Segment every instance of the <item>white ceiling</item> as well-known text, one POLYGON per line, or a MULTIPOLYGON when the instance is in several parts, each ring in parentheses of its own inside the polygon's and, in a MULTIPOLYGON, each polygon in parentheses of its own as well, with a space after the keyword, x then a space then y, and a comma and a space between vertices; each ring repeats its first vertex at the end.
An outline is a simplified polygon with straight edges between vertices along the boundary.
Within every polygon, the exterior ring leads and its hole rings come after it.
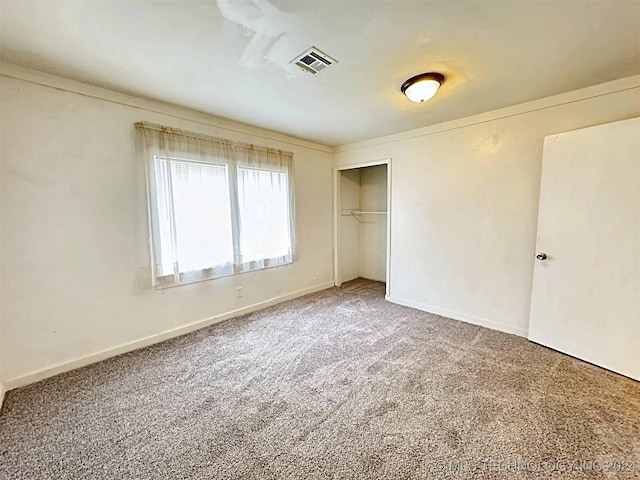
POLYGON ((337 145, 438 123, 640 73, 640 0, 552 0, 470 1, 280 0, 30 1, 0 0, 1 58, 6 61, 144 97, 156 99, 275 130, 329 145, 337 145), (405 78, 426 71, 438 71, 448 77, 440 92, 426 104, 412 104, 398 90, 405 78), (312 77, 287 63, 312 44, 339 60, 338 64, 312 77))

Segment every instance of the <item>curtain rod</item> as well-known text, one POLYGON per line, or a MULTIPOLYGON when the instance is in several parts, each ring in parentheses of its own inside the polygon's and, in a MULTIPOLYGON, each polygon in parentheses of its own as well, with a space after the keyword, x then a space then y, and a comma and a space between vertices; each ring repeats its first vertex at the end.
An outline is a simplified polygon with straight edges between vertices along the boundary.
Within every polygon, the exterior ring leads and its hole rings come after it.
POLYGON ((226 145, 236 148, 236 147, 266 152, 271 152, 291 156, 293 156, 293 152, 253 144, 216 137, 166 126, 141 121, 135 123, 136 128, 140 128, 193 138, 197 140, 204 140, 226 145))

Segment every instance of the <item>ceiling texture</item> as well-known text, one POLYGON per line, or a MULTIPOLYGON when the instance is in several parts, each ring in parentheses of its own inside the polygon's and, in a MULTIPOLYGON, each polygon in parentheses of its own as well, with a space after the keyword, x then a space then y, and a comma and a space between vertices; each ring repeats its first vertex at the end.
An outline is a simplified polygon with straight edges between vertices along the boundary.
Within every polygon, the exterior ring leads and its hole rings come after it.
POLYGON ((123 92, 179 105, 333 146, 448 121, 640 73, 640 0, 421 0, 158 0, 150 1, 0 0, 0 60, 123 92), (399 87, 409 76, 428 71, 440 72, 447 78, 439 93, 428 103, 414 104, 400 93, 399 87), (313 45, 339 62, 314 76, 289 62, 313 45))

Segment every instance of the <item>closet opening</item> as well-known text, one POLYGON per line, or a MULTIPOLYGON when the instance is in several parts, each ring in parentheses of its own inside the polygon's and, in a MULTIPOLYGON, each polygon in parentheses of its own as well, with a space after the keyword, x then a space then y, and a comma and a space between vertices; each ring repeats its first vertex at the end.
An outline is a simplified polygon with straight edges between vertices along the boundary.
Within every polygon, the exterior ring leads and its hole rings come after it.
POLYGON ((334 285, 339 286, 345 282, 358 278, 364 278, 384 282, 386 286, 386 294, 389 295, 390 226, 391 198, 390 186, 391 172, 391 159, 377 161, 334 168, 334 285))

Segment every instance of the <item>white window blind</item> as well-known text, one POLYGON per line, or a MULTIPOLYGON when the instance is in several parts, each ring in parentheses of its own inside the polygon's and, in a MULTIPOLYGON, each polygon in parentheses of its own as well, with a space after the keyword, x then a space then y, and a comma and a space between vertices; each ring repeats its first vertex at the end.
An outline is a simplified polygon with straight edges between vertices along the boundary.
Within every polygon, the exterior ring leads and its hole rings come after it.
POLYGON ((168 286, 208 279, 292 262, 294 257, 295 233, 293 183, 293 159, 291 153, 243 144, 146 123, 137 123, 136 127, 141 144, 147 175, 147 184, 151 255, 154 286, 168 286))

